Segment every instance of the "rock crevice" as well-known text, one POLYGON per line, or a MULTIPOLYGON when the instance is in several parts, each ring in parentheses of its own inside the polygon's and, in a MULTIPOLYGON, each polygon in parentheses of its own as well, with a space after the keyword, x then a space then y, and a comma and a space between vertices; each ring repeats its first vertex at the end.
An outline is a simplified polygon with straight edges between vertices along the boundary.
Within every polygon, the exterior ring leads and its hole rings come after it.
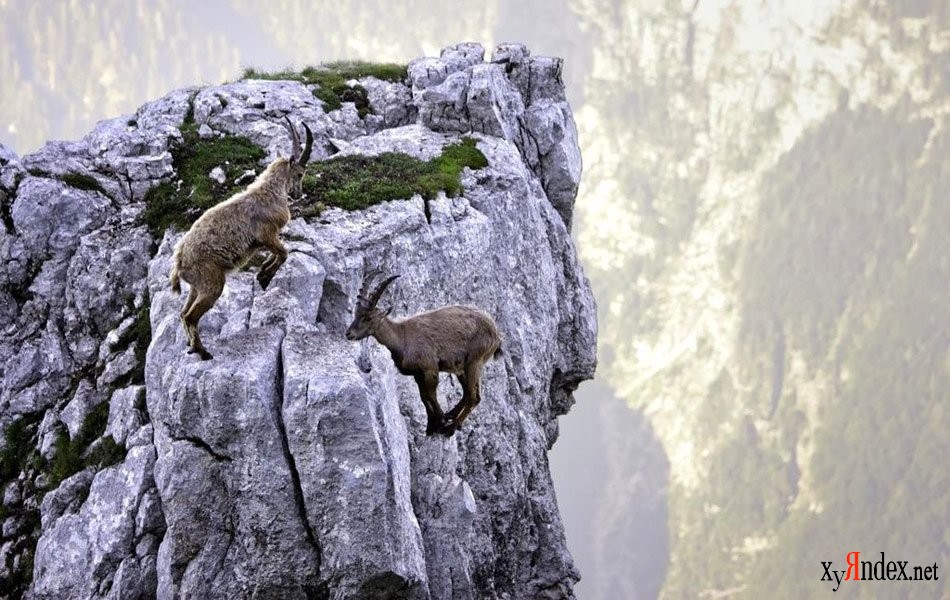
MULTIPOLYGON (((275 389, 277 393, 274 404, 273 411, 276 426, 280 439, 281 448, 284 454, 290 474, 293 489, 295 504, 306 534, 307 539, 316 552, 318 559, 320 558, 320 551, 319 544, 309 520, 300 481, 300 476, 295 459, 290 449, 286 429, 283 418, 284 398, 284 375, 283 350, 282 346, 278 353, 275 389)), ((318 561, 317 567, 318 571, 320 566, 318 561)))

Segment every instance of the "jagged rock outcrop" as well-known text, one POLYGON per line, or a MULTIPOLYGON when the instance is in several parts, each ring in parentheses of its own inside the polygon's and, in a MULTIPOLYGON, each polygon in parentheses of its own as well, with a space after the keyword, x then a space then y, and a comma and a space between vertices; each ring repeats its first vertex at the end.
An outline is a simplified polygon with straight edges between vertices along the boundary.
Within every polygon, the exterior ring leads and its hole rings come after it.
MULTIPOLYGON (((596 326, 593 300, 568 232, 580 171, 576 134, 556 59, 531 57, 524 46, 502 45, 486 63, 480 45, 463 44, 410 64, 405 83, 362 79, 373 111, 362 118, 349 102, 328 113, 304 83, 284 81, 247 81, 171 93, 130 115, 100 123, 82 142, 54 143, 23 159, 0 151, 4 228, 0 236, 1 424, 7 435, 2 460, 4 521, 0 565, 7 595, 25 590, 31 598, 306 598, 566 598, 578 576, 566 547, 545 457, 577 383, 594 375, 596 326), (283 116, 308 123, 316 135, 314 161, 335 151, 371 156, 394 151, 429 160, 464 133, 473 137, 490 166, 463 172, 461 197, 391 201, 354 213, 331 208, 315 219, 295 218, 283 234, 291 254, 265 293, 247 270, 232 274, 222 297, 200 324, 214 361, 202 362, 186 352, 178 314, 183 299, 170 292, 167 279, 173 246, 182 233, 170 228, 158 240, 142 222, 146 191, 177 176, 170 148, 190 119, 203 135, 240 134, 267 151, 267 160, 290 148, 283 116), (398 315, 458 302, 476 305, 493 314, 505 339, 503 357, 485 367, 480 407, 453 438, 424 436, 425 417, 414 382, 396 372, 387 352, 372 340, 352 344, 342 338, 366 264, 402 275, 387 297, 398 315), (71 184, 77 172, 86 178, 82 190, 71 184)), ((454 405, 462 392, 447 376, 440 387, 442 405, 454 405)))

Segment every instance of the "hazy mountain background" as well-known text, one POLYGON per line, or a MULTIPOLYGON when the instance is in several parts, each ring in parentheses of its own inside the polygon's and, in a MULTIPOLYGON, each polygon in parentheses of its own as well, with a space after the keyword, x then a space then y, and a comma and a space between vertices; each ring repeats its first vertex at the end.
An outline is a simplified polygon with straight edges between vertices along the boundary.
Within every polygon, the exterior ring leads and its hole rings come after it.
MULTIPOLYGON (((458 41, 524 41, 536 53, 562 55, 586 165, 573 231, 600 304, 601 332, 599 381, 581 388, 551 458, 569 542, 584 577, 577 590, 581 598, 800 597, 831 593, 819 561, 833 560, 842 569, 847 551, 949 568, 950 518, 950 301, 950 4, 946 0, 674 1, 568 0, 472 3, 423 1, 253 2, 116 1, 0 1, 0 142, 26 154, 47 140, 80 138, 96 120, 128 112, 175 87, 237 78, 243 66, 271 68, 348 58, 398 62, 458 41)), ((846 591, 857 597, 947 597, 941 582, 863 583, 846 591)))

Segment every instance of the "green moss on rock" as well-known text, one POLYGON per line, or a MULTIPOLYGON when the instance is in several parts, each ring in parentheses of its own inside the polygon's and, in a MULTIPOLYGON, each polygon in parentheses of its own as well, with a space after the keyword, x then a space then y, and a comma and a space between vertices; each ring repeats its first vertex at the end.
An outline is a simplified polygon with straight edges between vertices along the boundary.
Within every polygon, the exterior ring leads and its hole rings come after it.
POLYGON ((5 592, 9 593, 8 597, 13 598, 20 597, 29 587, 33 580, 33 569, 35 544, 23 552, 20 556, 19 564, 14 567, 14 552, 8 554, 6 565, 9 575, 5 582, 3 587, 5 592))
POLYGON ((8 481, 18 476, 22 469, 30 453, 34 448, 34 434, 25 418, 20 418, 10 423, 4 434, 4 442, 0 452, 0 483, 8 481))
POLYGON ((118 444, 110 434, 102 438, 99 443, 92 447, 85 460, 85 465, 95 467, 97 470, 112 466, 121 462, 125 459, 126 454, 126 450, 124 446, 118 444))
POLYGON ((331 111, 340 108, 343 102, 353 102, 361 118, 372 112, 365 88, 359 84, 351 86, 346 83, 350 80, 371 76, 385 81, 398 82, 407 79, 407 65, 387 63, 374 63, 359 61, 339 61, 312 67, 307 67, 299 71, 287 70, 271 72, 264 72, 249 68, 244 71, 242 79, 284 80, 297 81, 306 84, 314 84, 318 86, 314 91, 314 96, 323 102, 326 110, 331 111))
POLYGON ((108 422, 109 402, 105 401, 98 405, 86 416, 75 437, 71 437, 67 431, 63 430, 58 433, 54 443, 54 455, 49 467, 49 488, 54 489, 64 480, 88 466, 92 466, 100 469, 121 462, 125 456, 125 449, 117 444, 111 436, 106 436, 86 455, 87 450, 105 431, 108 422))
POLYGON ((95 191, 107 196, 105 189, 99 183, 94 177, 84 174, 71 172, 63 175, 59 178, 66 184, 78 189, 89 191, 95 191))
POLYGON ((110 387, 114 390, 131 385, 145 383, 145 363, 147 350, 151 340, 150 311, 150 302, 147 293, 142 306, 135 314, 134 321, 129 328, 124 331, 115 344, 115 351, 122 351, 134 344, 134 354, 136 361, 136 366, 130 371, 112 383, 110 387))
POLYGON ((324 208, 331 206, 349 210, 360 210, 384 201, 410 198, 417 193, 427 200, 434 199, 440 190, 452 198, 462 193, 461 174, 464 168, 478 169, 488 167, 488 161, 478 149, 473 138, 464 138, 461 142, 446 146, 439 156, 428 161, 422 161, 406 154, 389 152, 374 156, 347 156, 311 163, 303 180, 304 190, 310 202, 300 211, 304 217, 318 216, 324 208))
POLYGON ((93 191, 109 197, 106 191, 95 178, 87 174, 75 172, 70 172, 60 175, 55 175, 47 170, 35 168, 28 169, 28 173, 34 176, 51 179, 57 179, 74 188, 86 191, 93 191))
MULTIPOLYGON (((308 200, 299 209, 303 217, 317 217, 325 208, 333 206, 349 210, 360 210, 384 201, 410 198, 417 193, 429 201, 441 191, 452 198, 462 194, 461 175, 464 168, 479 169, 489 165, 473 138, 464 138, 460 142, 446 146, 438 157, 425 161, 400 153, 386 153, 376 156, 348 156, 313 162, 309 165, 303 183, 308 200)), ((146 207, 143 219, 154 237, 160 238, 167 227, 174 226, 185 231, 204 211, 244 188, 230 183, 248 169, 256 169, 265 152, 245 138, 236 136, 205 139, 199 138, 194 121, 187 119, 181 127, 182 140, 173 146, 171 152, 177 176, 176 182, 165 182, 150 189, 145 198, 146 207), (219 166, 225 169, 226 182, 220 185, 208 176, 211 170, 219 166)), ((144 352, 146 344, 137 350, 144 352)))
POLYGON ((265 152, 246 138, 238 136, 213 137, 206 139, 200 138, 193 120, 187 118, 181 128, 182 139, 171 148, 173 163, 180 184, 169 182, 162 183, 150 189, 145 198, 146 208, 143 219, 154 237, 160 238, 167 227, 174 225, 183 230, 188 228, 204 211, 244 188, 232 182, 247 170, 259 169, 259 161, 264 158, 265 152), (222 185, 210 178, 209 173, 216 167, 221 167, 225 173, 225 180, 222 185))
POLYGON ((346 78, 355 79, 371 76, 384 81, 399 82, 406 80, 408 76, 407 65, 392 63, 377 63, 362 61, 335 61, 323 65, 324 68, 346 78))
POLYGON ((49 467, 49 478, 48 480, 50 489, 54 489, 65 479, 81 470, 83 465, 82 461, 81 452, 76 450, 67 430, 63 429, 57 432, 54 442, 54 455, 49 467))

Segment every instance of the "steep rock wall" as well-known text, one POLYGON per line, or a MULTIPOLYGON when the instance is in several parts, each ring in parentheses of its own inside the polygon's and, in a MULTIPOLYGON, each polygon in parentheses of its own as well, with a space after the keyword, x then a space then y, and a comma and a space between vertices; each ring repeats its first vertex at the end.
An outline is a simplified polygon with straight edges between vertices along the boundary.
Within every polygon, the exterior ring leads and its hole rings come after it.
MULTIPOLYGON (((568 232, 580 171, 576 134, 556 59, 533 57, 520 45, 500 46, 487 63, 480 45, 463 44, 410 64, 405 83, 363 79, 373 112, 362 118, 351 103, 327 113, 309 86, 293 81, 249 81, 174 92, 130 115, 103 122, 80 142, 53 142, 24 159, 0 153, 4 230, 0 239, 2 312, 0 422, 5 432, 2 560, 5 594, 26 590, 33 598, 312 597, 359 598, 571 597, 577 575, 566 547, 545 457, 578 382, 594 374, 596 328, 594 303, 568 232), (314 161, 328 156, 334 148, 368 157, 392 150, 428 160, 464 133, 473 137, 490 166, 463 172, 461 197, 391 201, 354 213, 331 208, 316 219, 294 218, 284 233, 291 254, 265 293, 248 270, 232 274, 221 299, 200 325, 215 360, 205 363, 186 353, 178 315, 183 298, 171 294, 167 281, 172 248, 182 233, 170 228, 157 240, 142 223, 143 197, 157 182, 177 180, 170 149, 189 119, 207 135, 244 135, 273 157, 290 149, 283 116, 308 123, 316 134, 314 161), (396 373, 387 352, 372 340, 352 344, 342 337, 367 265, 402 274, 387 296, 397 316, 456 302, 477 305, 495 316, 504 337, 504 355, 485 368, 481 404, 459 433, 450 439, 424 436, 424 413, 414 382, 396 373), (85 447, 74 447, 87 437, 107 405, 107 424, 85 447), (69 450, 81 455, 79 466, 63 461, 69 450), (76 172, 94 181, 76 189, 76 172)), ((456 382, 443 376, 439 390, 443 407, 456 403, 462 394, 456 382)))

